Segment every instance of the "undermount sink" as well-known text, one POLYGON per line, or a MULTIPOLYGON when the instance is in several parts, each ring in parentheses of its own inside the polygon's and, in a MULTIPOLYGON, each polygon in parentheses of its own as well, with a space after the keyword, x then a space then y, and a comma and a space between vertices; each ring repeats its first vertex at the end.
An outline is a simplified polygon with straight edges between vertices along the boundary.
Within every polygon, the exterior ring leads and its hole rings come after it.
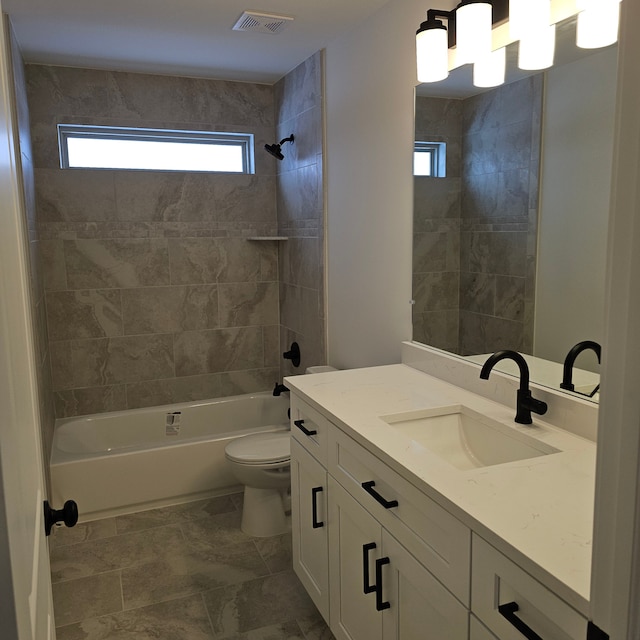
POLYGON ((467 470, 533 458, 559 452, 559 450, 467 407, 462 405, 453 406, 381 416, 382 420, 401 433, 460 470, 467 470))

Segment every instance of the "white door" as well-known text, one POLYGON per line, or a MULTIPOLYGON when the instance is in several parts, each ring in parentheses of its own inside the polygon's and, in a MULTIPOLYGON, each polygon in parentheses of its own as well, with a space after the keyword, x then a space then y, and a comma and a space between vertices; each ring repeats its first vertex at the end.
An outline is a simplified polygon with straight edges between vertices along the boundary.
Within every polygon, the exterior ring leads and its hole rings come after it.
POLYGON ((0 31, 0 639, 5 640, 49 640, 55 637, 52 608, 48 553, 43 524, 43 474, 34 350, 30 310, 26 233, 13 132, 12 95, 8 65, 7 37, 3 27, 0 31))

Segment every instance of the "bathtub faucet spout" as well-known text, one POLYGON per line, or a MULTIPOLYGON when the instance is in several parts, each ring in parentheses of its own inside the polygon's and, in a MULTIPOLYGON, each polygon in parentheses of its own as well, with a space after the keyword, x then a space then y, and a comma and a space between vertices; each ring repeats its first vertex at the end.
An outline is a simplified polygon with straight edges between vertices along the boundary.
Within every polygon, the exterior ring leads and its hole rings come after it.
POLYGON ((289 389, 284 385, 276 382, 275 385, 273 392, 273 396, 280 396, 282 392, 289 392, 289 389))

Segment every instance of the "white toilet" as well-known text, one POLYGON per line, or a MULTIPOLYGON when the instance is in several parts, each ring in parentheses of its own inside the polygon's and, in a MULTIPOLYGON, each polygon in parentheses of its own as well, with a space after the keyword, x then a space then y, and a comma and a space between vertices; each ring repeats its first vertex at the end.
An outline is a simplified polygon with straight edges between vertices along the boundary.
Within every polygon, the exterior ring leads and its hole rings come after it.
MULTIPOLYGON (((234 439, 225 446, 225 456, 237 480, 245 486, 241 530, 254 537, 269 537, 288 532, 289 524, 285 512, 285 504, 290 483, 290 430, 286 431, 256 434, 234 439)), ((332 367, 322 366, 306 368, 306 373, 318 373, 336 370, 332 367)))

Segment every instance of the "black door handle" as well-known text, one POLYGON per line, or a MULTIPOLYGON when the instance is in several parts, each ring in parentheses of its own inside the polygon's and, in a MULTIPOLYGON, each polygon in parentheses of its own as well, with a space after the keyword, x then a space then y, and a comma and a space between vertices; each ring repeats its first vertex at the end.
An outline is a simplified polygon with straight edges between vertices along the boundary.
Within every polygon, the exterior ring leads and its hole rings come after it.
POLYGON ((376 573, 376 584, 375 588, 376 594, 376 610, 381 611, 390 608, 390 603, 382 600, 382 567, 390 563, 390 559, 388 557, 384 557, 377 560, 375 569, 376 573))
POLYGON ((318 431, 314 430, 309 430, 304 427, 304 420, 294 420, 294 425, 300 429, 305 435, 309 436, 316 435, 318 431))
POLYGON ((498 606, 499 613, 508 621, 528 640, 544 640, 536 633, 525 623, 514 614, 520 609, 516 602, 511 602, 498 606))
POLYGON ((68 527, 74 527, 78 520, 78 510, 77 505, 73 500, 69 500, 64 503, 63 509, 55 510, 51 508, 48 501, 44 501, 44 517, 45 535, 49 537, 53 525, 58 522, 63 522, 68 527))
POLYGON ((363 545, 363 590, 364 594, 368 594, 376 591, 376 585, 370 585, 369 566, 369 552, 376 548, 376 544, 377 543, 374 542, 363 545))
POLYGON ((312 495, 312 529, 320 528, 324 526, 324 522, 318 521, 317 504, 317 494, 323 491, 323 487, 319 486, 311 489, 312 495))
POLYGON ((362 485, 363 489, 368 493, 380 504, 386 509, 389 509, 398 506, 398 500, 393 500, 389 501, 384 498, 376 491, 372 488, 376 485, 374 481, 363 482, 362 485))

